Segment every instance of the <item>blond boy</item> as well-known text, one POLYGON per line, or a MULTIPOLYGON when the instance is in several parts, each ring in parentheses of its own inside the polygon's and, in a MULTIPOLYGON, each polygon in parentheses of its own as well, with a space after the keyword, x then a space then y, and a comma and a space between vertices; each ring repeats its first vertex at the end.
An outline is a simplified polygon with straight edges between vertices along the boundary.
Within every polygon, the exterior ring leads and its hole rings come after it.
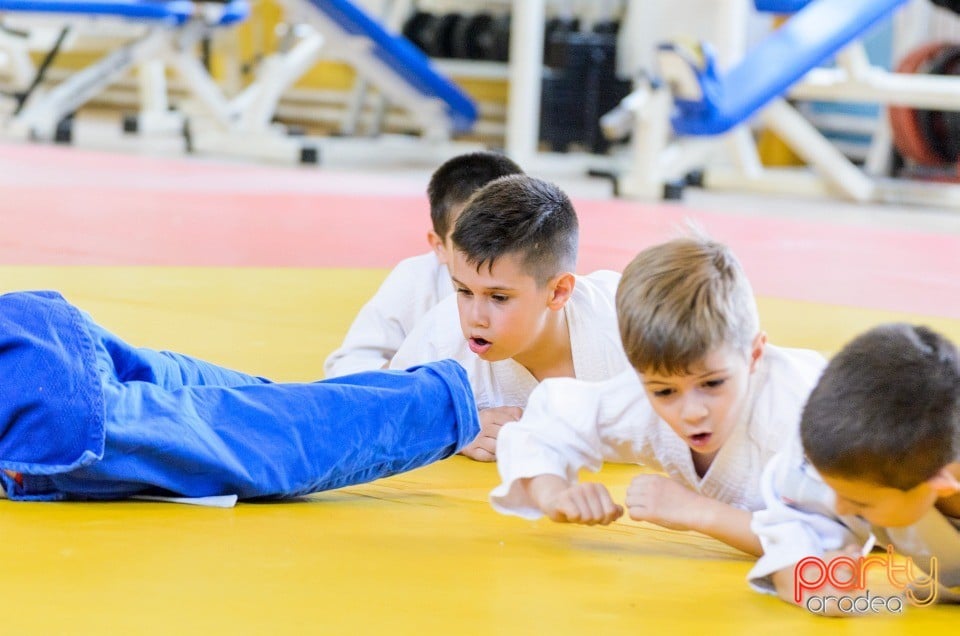
POLYGON ((621 340, 633 368, 605 382, 594 383, 571 380, 546 380, 533 392, 522 420, 501 431, 497 461, 503 483, 490 494, 496 510, 532 519, 544 515, 559 523, 610 524, 625 512, 602 484, 577 481, 580 468, 599 469, 604 461, 638 463, 663 474, 639 474, 628 488, 625 504, 632 518, 673 528, 697 530, 750 553, 758 554, 761 546, 749 528, 751 511, 760 507, 759 479, 762 466, 796 430, 802 404, 825 364, 816 352, 773 347, 761 329, 752 290, 742 267, 728 248, 702 236, 677 239, 643 250, 624 271, 616 296, 621 340))

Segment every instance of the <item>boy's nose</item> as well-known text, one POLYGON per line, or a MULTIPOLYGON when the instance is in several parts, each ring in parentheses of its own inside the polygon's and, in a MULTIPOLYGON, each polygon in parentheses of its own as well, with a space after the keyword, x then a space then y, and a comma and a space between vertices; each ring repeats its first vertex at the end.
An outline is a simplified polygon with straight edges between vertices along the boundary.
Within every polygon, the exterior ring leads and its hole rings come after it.
POLYGON ((483 327, 489 326, 486 312, 483 307, 483 303, 477 302, 472 302, 468 315, 472 326, 483 327))
POLYGON ((689 399, 684 402, 681 413, 681 415, 684 421, 690 423, 697 423, 703 420, 708 414, 708 410, 701 400, 689 399))

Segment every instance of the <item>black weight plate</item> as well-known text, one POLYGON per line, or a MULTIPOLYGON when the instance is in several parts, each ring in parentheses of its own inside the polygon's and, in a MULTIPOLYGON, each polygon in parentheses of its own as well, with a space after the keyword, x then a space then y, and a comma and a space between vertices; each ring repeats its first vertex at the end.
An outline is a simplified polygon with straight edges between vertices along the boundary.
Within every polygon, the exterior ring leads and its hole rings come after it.
POLYGON ((493 16, 483 13, 468 16, 464 16, 457 22, 452 35, 452 55, 457 58, 479 60, 484 58, 485 52, 483 42, 491 39, 490 31, 493 27, 494 21, 493 16))
POLYGON ((420 49, 426 51, 425 46, 424 35, 432 28, 431 23, 435 20, 435 16, 429 13, 423 12, 416 12, 406 20, 401 31, 402 35, 409 40, 420 49))
POLYGON ((453 46, 452 42, 454 29, 461 18, 460 14, 454 13, 439 16, 431 23, 429 31, 425 36, 425 50, 431 57, 446 58, 451 57, 453 46))

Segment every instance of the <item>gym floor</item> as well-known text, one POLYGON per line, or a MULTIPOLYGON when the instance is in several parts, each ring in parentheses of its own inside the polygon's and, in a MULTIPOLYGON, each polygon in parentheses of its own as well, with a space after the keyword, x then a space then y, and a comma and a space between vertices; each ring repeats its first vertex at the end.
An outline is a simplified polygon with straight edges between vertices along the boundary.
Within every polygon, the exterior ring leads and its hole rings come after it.
MULTIPOLYGON (((285 503, 243 504, 228 510, 146 502, 29 504, 0 500, 0 555, 6 587, 1 618, 6 634, 342 634, 459 634, 744 632, 901 634, 956 631, 957 608, 908 609, 905 615, 840 621, 817 618, 750 590, 744 581, 752 559, 705 537, 626 520, 599 529, 501 517, 485 501, 497 481, 496 467, 456 457, 412 473, 285 503)), ((103 324, 137 345, 177 350, 279 380, 318 380, 325 356, 337 346, 355 313, 398 259, 425 251, 428 216, 424 190, 430 169, 287 168, 5 143, 0 148, 0 216, 8 230, 0 241, 0 290, 55 288, 103 324)), ((679 233, 689 218, 739 253, 759 298, 762 321, 773 343, 831 352, 868 326, 894 319, 926 323, 960 342, 960 210, 905 209, 691 192, 683 204, 651 204, 611 199, 605 183, 544 173, 571 193, 582 223, 580 272, 623 267, 639 249, 679 233)), ((620 499, 637 466, 607 466, 599 476, 620 499)))

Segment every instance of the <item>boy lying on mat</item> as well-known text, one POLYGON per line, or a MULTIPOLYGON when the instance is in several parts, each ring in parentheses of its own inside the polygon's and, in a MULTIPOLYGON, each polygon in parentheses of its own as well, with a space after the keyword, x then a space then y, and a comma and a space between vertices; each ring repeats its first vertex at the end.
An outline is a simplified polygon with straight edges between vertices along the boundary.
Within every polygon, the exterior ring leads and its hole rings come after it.
POLYGON ((498 467, 503 483, 490 494, 496 510, 532 519, 544 515, 555 521, 607 525, 625 513, 602 484, 577 481, 580 468, 599 470, 603 462, 639 463, 669 475, 642 474, 631 480, 625 503, 631 517, 672 528, 697 530, 754 555, 761 554, 760 542, 750 529, 751 511, 762 507, 759 484, 762 467, 796 432, 802 406, 824 365, 824 358, 816 352, 770 346, 760 328, 755 299, 742 267, 728 248, 702 236, 678 239, 643 250, 625 269, 616 296, 620 335, 632 368, 608 381, 595 383, 566 379, 547 379, 532 394, 522 419, 504 428, 499 438, 498 467))
POLYGON ((407 470, 450 456, 474 440, 479 431, 478 415, 464 369, 452 361, 441 361, 402 371, 373 371, 315 383, 274 383, 180 354, 133 347, 101 327, 55 292, 16 292, 0 296, 0 430, 0 479, 10 500, 114 499, 136 496, 203 497, 234 495, 242 499, 291 497, 368 481, 407 470))

